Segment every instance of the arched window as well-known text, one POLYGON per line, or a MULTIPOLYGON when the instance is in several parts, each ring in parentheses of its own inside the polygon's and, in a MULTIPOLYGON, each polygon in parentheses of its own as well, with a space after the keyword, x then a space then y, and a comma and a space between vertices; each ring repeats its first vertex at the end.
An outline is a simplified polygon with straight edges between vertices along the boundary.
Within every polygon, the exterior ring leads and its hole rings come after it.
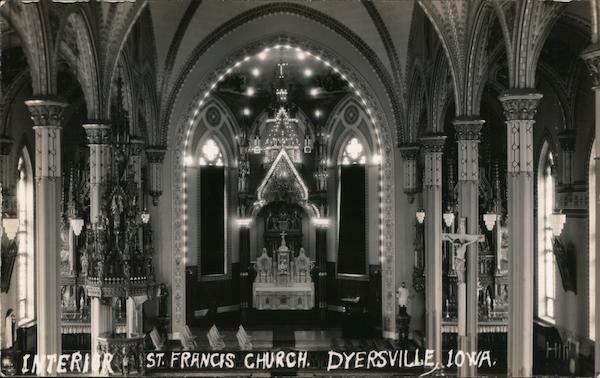
POLYGON ((555 257, 553 252, 552 217, 554 210, 555 179, 553 175, 554 162, 552 153, 547 151, 540 167, 540 171, 538 179, 538 279, 538 316, 543 319, 554 323, 555 313, 556 287, 556 271, 557 269, 555 257))
POLYGON ((17 236, 17 315, 18 324, 21 326, 34 319, 35 293, 34 247, 33 216, 33 189, 31 173, 31 167, 26 157, 25 150, 18 161, 17 169, 18 175, 18 179, 16 188, 17 204, 17 215, 19 224, 17 236))
POLYGON ((340 172, 339 234, 338 253, 338 272, 349 274, 366 274, 367 239, 366 230, 366 200, 367 196, 366 175, 366 151, 364 145, 354 136, 347 143, 342 150, 340 172))
POLYGON ((220 148, 215 139, 209 138, 201 145, 199 158, 200 170, 199 185, 200 225, 200 256, 199 263, 201 276, 226 274, 226 232, 226 197, 224 159, 220 148))

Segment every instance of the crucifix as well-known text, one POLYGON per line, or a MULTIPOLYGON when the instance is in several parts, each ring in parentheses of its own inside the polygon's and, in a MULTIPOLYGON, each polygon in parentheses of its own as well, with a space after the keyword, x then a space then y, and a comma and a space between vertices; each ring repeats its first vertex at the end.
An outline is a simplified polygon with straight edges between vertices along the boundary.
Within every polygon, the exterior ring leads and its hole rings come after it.
POLYGON ((442 233, 442 240, 450 241, 454 247, 454 263, 458 281, 458 333, 459 339, 466 338, 466 290, 465 273, 466 269, 465 262, 465 257, 467 246, 471 245, 471 244, 484 241, 484 236, 480 234, 466 234, 466 218, 462 217, 459 221, 458 233, 442 233))
POLYGON ((281 238, 281 246, 286 246, 285 237, 288 234, 284 231, 283 230, 280 234, 281 238))
POLYGON ((280 78, 284 78, 284 66, 285 68, 288 64, 289 63, 281 62, 276 65, 279 67, 279 76, 280 78))

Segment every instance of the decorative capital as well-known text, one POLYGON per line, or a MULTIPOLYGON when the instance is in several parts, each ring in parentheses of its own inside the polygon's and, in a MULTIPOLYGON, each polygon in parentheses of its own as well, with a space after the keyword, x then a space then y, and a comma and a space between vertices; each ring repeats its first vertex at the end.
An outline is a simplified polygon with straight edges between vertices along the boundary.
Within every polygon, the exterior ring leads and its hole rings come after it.
POLYGON ((9 155, 14 139, 8 136, 0 136, 0 155, 9 155))
POLYGON ((600 44, 593 44, 584 50, 580 57, 585 61, 588 71, 588 72, 592 81, 592 89, 600 89, 600 44))
POLYGON ((576 133, 576 131, 572 129, 568 129, 566 130, 561 131, 563 132, 558 133, 558 138, 559 144, 560 144, 563 151, 574 151, 575 147, 576 133))
POLYGON ((510 90, 499 96, 498 98, 502 104, 507 121, 520 120, 533 120, 536 113, 538 104, 543 95, 534 91, 533 89, 523 89, 521 90, 510 90))
POLYGON ((439 153, 443 152, 445 141, 448 138, 444 135, 440 134, 430 134, 420 138, 420 142, 422 146, 425 153, 439 153))
POLYGON ((145 142, 143 139, 133 136, 130 140, 131 151, 133 155, 140 156, 144 148, 145 142))
POLYGON ((146 148, 146 152, 147 158, 149 163, 157 163, 159 164, 163 162, 166 151, 166 148, 158 146, 150 146, 146 148))
POLYGON ((107 124, 97 123, 91 123, 89 124, 83 124, 82 126, 85 131, 90 145, 104 145, 110 143, 111 130, 111 126, 107 124))
POLYGON ((56 99, 44 98, 38 98, 24 101, 29 110, 31 118, 35 127, 61 127, 64 110, 68 105, 67 103, 56 99))
POLYGON ((415 143, 407 143, 405 144, 401 144, 399 147, 400 152, 402 157, 407 160, 413 160, 417 158, 420 148, 419 144, 415 143))
POLYGON ((468 118, 457 118, 453 123, 456 133, 456 139, 459 141, 464 140, 479 141, 481 136, 481 130, 485 120, 480 119, 468 118))

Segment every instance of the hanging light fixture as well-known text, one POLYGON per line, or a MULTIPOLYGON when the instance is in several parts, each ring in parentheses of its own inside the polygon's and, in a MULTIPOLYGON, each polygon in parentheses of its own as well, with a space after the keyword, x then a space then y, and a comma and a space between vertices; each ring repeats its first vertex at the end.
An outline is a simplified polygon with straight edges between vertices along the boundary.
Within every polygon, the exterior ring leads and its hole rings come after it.
POLYGON ((446 211, 446 212, 443 213, 443 218, 444 222, 447 227, 451 227, 454 221, 455 215, 451 208, 449 206, 446 211))
POLYGON ((492 231, 495 225, 496 221, 498 217, 498 214, 497 214, 491 210, 489 211, 483 215, 483 219, 487 230, 492 231))
POLYGON ((2 224, 4 231, 4 232, 9 240, 14 240, 18 231, 19 227, 19 219, 17 218, 3 218, 2 220, 2 224))
POLYGON ((419 208, 416 213, 416 218, 419 224, 423 224, 425 217, 425 211, 423 208, 419 208))

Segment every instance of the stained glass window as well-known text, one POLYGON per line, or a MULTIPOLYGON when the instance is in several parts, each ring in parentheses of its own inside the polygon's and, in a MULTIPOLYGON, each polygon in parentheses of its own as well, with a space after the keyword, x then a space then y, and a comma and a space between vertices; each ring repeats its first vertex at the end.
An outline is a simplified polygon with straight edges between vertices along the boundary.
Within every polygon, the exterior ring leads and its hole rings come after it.
POLYGON ((198 163, 202 166, 223 166, 223 157, 220 149, 217 143, 211 138, 208 138, 200 150, 201 155, 198 163))
POLYGON ((342 156, 342 165, 362 164, 366 164, 366 159, 365 150, 361 142, 355 137, 349 140, 344 149, 342 156))

